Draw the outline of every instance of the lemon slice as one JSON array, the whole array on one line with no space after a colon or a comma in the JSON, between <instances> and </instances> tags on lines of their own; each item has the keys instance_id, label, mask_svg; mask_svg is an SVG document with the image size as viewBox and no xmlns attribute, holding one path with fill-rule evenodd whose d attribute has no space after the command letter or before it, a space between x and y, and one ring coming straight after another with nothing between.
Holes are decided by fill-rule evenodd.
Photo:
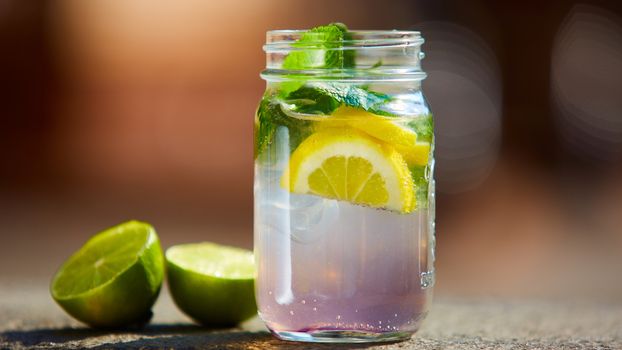
<instances>
[{"instance_id":1,"label":"lemon slice","mask_svg":"<svg viewBox=\"0 0 622 350\"><path fill-rule=\"evenodd\" d=\"M431 148L430 143L426 142L417 142L412 145L406 145L396 144L395 147L398 152L402 155L409 166L424 166L428 164L430 153Z\"/></svg>"},{"instance_id":2,"label":"lemon slice","mask_svg":"<svg viewBox=\"0 0 622 350\"><path fill-rule=\"evenodd\" d=\"M317 130L323 130L327 128L340 128L349 127L354 128L393 146L404 158L409 166L420 165L427 165L430 152L430 144L426 142L417 142L417 134L411 130L399 125L389 118L371 113L361 109L347 106L341 106L334 111L329 117L317 123Z\"/></svg>"},{"instance_id":3,"label":"lemon slice","mask_svg":"<svg viewBox=\"0 0 622 350\"><path fill-rule=\"evenodd\" d=\"M376 138L393 145L398 144L407 146L415 144L418 135L413 131L403 127L397 124L390 118L374 114L361 109L347 106L341 106L334 111L331 115L335 126L339 126L346 125L362 131ZM331 126L330 120L325 126Z\"/></svg>"},{"instance_id":4,"label":"lemon slice","mask_svg":"<svg viewBox=\"0 0 622 350\"><path fill-rule=\"evenodd\" d=\"M313 134L303 141L293 153L290 159L289 167L282 179L282 186L295 193L304 194L314 194L319 196L352 202L378 208L384 208L405 213L411 212L415 206L414 198L415 194L413 181L407 165L402 156L390 145L380 142L357 130L346 128L328 128Z\"/></svg>"}]
</instances>

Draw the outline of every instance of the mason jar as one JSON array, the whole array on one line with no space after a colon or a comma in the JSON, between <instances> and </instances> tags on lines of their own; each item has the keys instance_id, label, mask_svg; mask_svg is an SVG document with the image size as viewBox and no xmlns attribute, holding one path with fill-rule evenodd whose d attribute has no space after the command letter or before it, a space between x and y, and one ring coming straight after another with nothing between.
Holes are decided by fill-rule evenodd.
<instances>
[{"instance_id":1,"label":"mason jar","mask_svg":"<svg viewBox=\"0 0 622 350\"><path fill-rule=\"evenodd\" d=\"M333 37L321 31L279 30L267 32L266 69L260 74L267 84L255 118L254 247L257 268L256 295L260 317L275 336L286 340L320 342L370 342L408 339L419 327L427 312L434 280L434 141L432 116L421 89L421 82L426 76L421 67L423 37L417 31L349 31L337 23L343 34Z\"/></svg>"}]
</instances>

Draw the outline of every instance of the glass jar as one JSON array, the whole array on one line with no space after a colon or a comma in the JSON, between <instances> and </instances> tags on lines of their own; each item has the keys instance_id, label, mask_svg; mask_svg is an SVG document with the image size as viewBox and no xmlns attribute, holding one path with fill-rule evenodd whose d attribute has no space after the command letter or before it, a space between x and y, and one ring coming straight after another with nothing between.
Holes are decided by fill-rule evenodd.
<instances>
[{"instance_id":1,"label":"glass jar","mask_svg":"<svg viewBox=\"0 0 622 350\"><path fill-rule=\"evenodd\" d=\"M421 82L426 76L420 66L422 37L415 31L346 31L340 42L305 31L269 31L264 49L267 54L267 67L260 76L267 81L267 88L257 111L255 126L254 243L257 268L256 295L260 316L273 334L284 340L323 342L370 342L408 339L419 327L428 310L434 278L434 207L433 152L434 144L432 116L421 90Z\"/></svg>"}]
</instances>

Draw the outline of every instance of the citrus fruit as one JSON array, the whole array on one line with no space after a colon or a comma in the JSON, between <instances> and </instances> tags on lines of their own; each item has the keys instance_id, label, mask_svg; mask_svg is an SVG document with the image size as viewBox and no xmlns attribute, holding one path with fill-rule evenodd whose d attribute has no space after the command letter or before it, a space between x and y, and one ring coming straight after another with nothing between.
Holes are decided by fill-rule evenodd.
<instances>
[{"instance_id":1,"label":"citrus fruit","mask_svg":"<svg viewBox=\"0 0 622 350\"><path fill-rule=\"evenodd\" d=\"M254 294L254 281L255 271L253 253L243 249L219 245L207 242L173 246L166 251L166 257L169 289L176 304L182 311L197 322L207 326L218 327L233 326L255 315L257 311Z\"/></svg>"},{"instance_id":2,"label":"citrus fruit","mask_svg":"<svg viewBox=\"0 0 622 350\"><path fill-rule=\"evenodd\" d=\"M383 142L390 144L403 156L405 160L410 166L419 165L426 165L428 161L430 150L430 144L427 142L417 142L417 133L398 124L392 118L374 114L361 109L346 106L342 106L337 109L328 117L317 123L316 130L322 130L328 128L338 128L351 127L363 132Z\"/></svg>"},{"instance_id":3,"label":"citrus fruit","mask_svg":"<svg viewBox=\"0 0 622 350\"><path fill-rule=\"evenodd\" d=\"M364 132L374 137L392 145L400 144L407 146L415 144L418 135L415 132L396 123L394 118L373 114L362 109L346 106L340 106L327 118L317 124L322 125L323 124L327 127L337 127L346 125Z\"/></svg>"},{"instance_id":4,"label":"citrus fruit","mask_svg":"<svg viewBox=\"0 0 622 350\"><path fill-rule=\"evenodd\" d=\"M289 166L281 181L282 186L295 193L306 194L313 194L378 208L384 208L405 213L411 212L414 208L414 184L406 162L401 155L391 145L381 142L355 129L343 128L327 128L311 135L298 146L291 156Z\"/></svg>"},{"instance_id":5,"label":"citrus fruit","mask_svg":"<svg viewBox=\"0 0 622 350\"><path fill-rule=\"evenodd\" d=\"M415 166L417 165L422 166L427 165L429 159L431 146L429 142L417 142L412 145L406 145L396 144L395 149L402 155L409 166Z\"/></svg>"},{"instance_id":6,"label":"citrus fruit","mask_svg":"<svg viewBox=\"0 0 622 350\"><path fill-rule=\"evenodd\" d=\"M93 327L121 327L136 324L146 323L151 317L151 308L159 293L164 274L163 256L158 237L152 226L146 223L135 221L129 221L96 234L65 262L53 278L50 289L53 298L64 310L77 319Z\"/></svg>"}]
</instances>

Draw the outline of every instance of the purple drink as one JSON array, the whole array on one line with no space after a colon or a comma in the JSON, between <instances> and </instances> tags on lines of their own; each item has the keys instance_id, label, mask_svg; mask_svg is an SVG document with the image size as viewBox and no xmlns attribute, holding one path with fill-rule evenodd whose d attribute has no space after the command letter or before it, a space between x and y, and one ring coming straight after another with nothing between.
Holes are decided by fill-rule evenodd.
<instances>
[{"instance_id":1,"label":"purple drink","mask_svg":"<svg viewBox=\"0 0 622 350\"><path fill-rule=\"evenodd\" d=\"M256 294L261 317L270 330L285 338L303 340L307 334L315 338L330 339L335 331L340 337L351 332L351 337L362 341L398 339L408 337L417 330L427 310L434 278L432 265L433 215L428 208L405 215L310 195L290 194L273 181L278 178L270 168L258 166L256 170L257 185L255 191L256 201L255 252L258 262Z\"/></svg>"},{"instance_id":2,"label":"purple drink","mask_svg":"<svg viewBox=\"0 0 622 350\"><path fill-rule=\"evenodd\" d=\"M422 39L418 32L396 31L348 31L342 24L331 24L308 31L270 31L267 36L267 65L261 76L267 81L267 88L258 108L255 121L255 255L257 268L256 297L260 315L270 330L280 339L319 342L369 342L407 339L416 331L426 314L434 281L434 240L433 119L421 90L421 81L426 77L420 66Z\"/></svg>"}]
</instances>

